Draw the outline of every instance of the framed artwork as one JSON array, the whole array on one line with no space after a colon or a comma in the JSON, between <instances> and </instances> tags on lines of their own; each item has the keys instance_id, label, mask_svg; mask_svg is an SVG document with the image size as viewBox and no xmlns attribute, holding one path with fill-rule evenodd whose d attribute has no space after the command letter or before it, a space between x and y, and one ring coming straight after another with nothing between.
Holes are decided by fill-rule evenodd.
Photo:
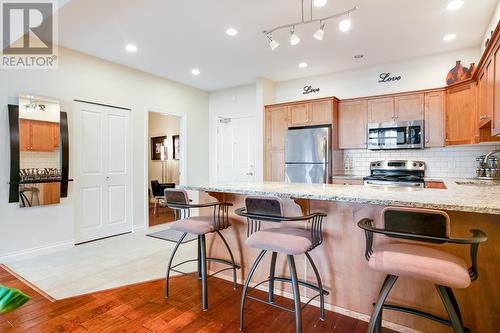
<instances>
[{"instance_id":1,"label":"framed artwork","mask_svg":"<svg viewBox=\"0 0 500 333\"><path fill-rule=\"evenodd\" d=\"M151 140L151 160L163 160L167 159L167 151L166 147L165 142L167 138L166 136L160 136L158 137L152 137Z\"/></svg>"},{"instance_id":2,"label":"framed artwork","mask_svg":"<svg viewBox=\"0 0 500 333\"><path fill-rule=\"evenodd\" d=\"M179 135L174 135L172 136L173 144L173 159L178 160L179 158Z\"/></svg>"}]
</instances>

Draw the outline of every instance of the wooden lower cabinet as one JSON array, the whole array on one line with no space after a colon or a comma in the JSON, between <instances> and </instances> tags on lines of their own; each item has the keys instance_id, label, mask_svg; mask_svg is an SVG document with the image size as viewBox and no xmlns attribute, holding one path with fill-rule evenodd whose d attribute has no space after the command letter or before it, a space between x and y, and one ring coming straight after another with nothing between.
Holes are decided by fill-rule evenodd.
<instances>
[{"instance_id":1,"label":"wooden lower cabinet","mask_svg":"<svg viewBox=\"0 0 500 333\"><path fill-rule=\"evenodd\" d=\"M424 129L425 141L424 143L425 147L441 147L445 146L445 128L444 124L445 120L445 92L443 91L430 92L425 94L425 114Z\"/></svg>"},{"instance_id":2,"label":"wooden lower cabinet","mask_svg":"<svg viewBox=\"0 0 500 333\"><path fill-rule=\"evenodd\" d=\"M350 149L367 148L367 100L361 100L357 101L339 102L339 149Z\"/></svg>"},{"instance_id":3,"label":"wooden lower cabinet","mask_svg":"<svg viewBox=\"0 0 500 333\"><path fill-rule=\"evenodd\" d=\"M446 103L446 145L454 145L471 144L476 143L475 117L476 97L476 84L473 82L469 82L464 84L459 84L447 90Z\"/></svg>"}]
</instances>

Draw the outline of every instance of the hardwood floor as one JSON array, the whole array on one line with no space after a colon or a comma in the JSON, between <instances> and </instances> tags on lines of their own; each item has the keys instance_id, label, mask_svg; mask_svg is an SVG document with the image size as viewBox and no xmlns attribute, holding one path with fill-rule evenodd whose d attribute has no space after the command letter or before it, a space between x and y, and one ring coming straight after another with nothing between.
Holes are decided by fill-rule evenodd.
<instances>
[{"instance_id":1,"label":"hardwood floor","mask_svg":"<svg viewBox=\"0 0 500 333\"><path fill-rule=\"evenodd\" d=\"M206 313L201 310L201 286L199 281L187 276L174 277L171 281L171 294L167 303L164 298L164 280L153 281L90 294L59 301L51 302L0 267L0 284L20 289L30 296L31 300L22 307L11 313L0 315L0 332L184 332L239 332L239 307L241 287L234 291L231 283L217 278L209 278L209 309ZM293 314L247 299L245 315L245 332L294 332ZM366 332L367 323L352 318L328 311L324 322L319 319L319 309L308 305L303 312L303 322L304 332ZM278 297L277 301L280 305L291 306L292 300ZM258 291L255 295L262 297L266 294ZM383 332L393 332L384 328Z\"/></svg>"},{"instance_id":2,"label":"hardwood floor","mask_svg":"<svg viewBox=\"0 0 500 333\"><path fill-rule=\"evenodd\" d=\"M168 208L164 207L160 207L158 204L156 215L154 212L154 204L150 203L149 206L149 226L153 226L161 224L175 221L175 218L172 210Z\"/></svg>"}]
</instances>

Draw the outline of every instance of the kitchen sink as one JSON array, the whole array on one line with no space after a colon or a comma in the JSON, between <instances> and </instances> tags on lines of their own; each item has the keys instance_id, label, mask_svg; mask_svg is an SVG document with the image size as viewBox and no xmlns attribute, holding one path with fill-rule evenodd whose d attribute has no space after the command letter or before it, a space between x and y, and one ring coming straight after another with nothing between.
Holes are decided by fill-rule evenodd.
<instances>
[{"instance_id":1,"label":"kitchen sink","mask_svg":"<svg viewBox=\"0 0 500 333\"><path fill-rule=\"evenodd\" d=\"M493 186L500 186L500 181L498 180L471 180L467 181L456 181L455 183L458 185L462 185L481 186L486 186L484 187Z\"/></svg>"}]
</instances>

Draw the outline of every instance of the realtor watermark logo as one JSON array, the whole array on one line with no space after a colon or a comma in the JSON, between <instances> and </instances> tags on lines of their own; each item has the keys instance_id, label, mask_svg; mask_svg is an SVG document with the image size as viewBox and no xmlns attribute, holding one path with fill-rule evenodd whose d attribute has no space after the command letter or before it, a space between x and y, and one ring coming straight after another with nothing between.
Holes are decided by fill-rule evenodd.
<instances>
[{"instance_id":1,"label":"realtor watermark logo","mask_svg":"<svg viewBox=\"0 0 500 333\"><path fill-rule=\"evenodd\" d=\"M34 1L2 1L1 4L1 46L1 69L56 69L58 64L57 43L57 26L56 7L54 1Z\"/></svg>"}]
</instances>

